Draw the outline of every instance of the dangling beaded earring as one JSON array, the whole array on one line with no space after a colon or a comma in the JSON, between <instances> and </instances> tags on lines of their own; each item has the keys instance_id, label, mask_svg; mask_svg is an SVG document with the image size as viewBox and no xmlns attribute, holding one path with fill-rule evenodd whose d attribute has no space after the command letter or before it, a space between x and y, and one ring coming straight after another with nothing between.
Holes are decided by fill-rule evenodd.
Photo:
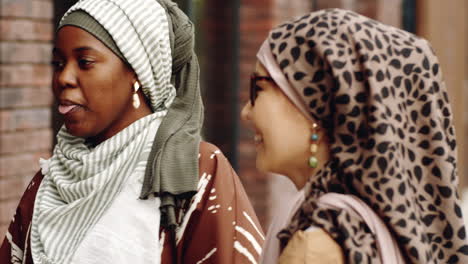
<instances>
[{"instance_id":1,"label":"dangling beaded earring","mask_svg":"<svg viewBox=\"0 0 468 264\"><path fill-rule=\"evenodd\" d=\"M139 97L137 93L140 87L140 85L138 81L135 81L134 85L133 86L134 90L133 99L133 107L136 109L138 109L140 105L140 101Z\"/></svg>"},{"instance_id":2,"label":"dangling beaded earring","mask_svg":"<svg viewBox=\"0 0 468 264\"><path fill-rule=\"evenodd\" d=\"M319 138L319 136L317 132L318 128L318 126L315 122L312 126L313 130L311 137L311 141L312 141L310 148L311 153L312 155L309 159L309 166L312 168L317 168L318 164L318 160L316 156L316 155L318 151L318 145L317 145Z\"/></svg>"}]
</instances>

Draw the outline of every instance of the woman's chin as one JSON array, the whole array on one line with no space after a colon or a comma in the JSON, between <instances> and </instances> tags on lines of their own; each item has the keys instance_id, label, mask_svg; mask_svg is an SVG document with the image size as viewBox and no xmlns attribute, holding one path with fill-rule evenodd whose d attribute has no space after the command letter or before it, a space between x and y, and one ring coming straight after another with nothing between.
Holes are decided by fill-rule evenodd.
<instances>
[{"instance_id":1,"label":"woman's chin","mask_svg":"<svg viewBox=\"0 0 468 264\"><path fill-rule=\"evenodd\" d=\"M83 126L78 123L69 123L65 122L65 126L67 130L68 133L76 137L84 138L88 138L92 136L90 132L86 130Z\"/></svg>"},{"instance_id":2,"label":"woman's chin","mask_svg":"<svg viewBox=\"0 0 468 264\"><path fill-rule=\"evenodd\" d=\"M274 173L272 164L271 163L265 156L260 153L257 154L256 163L256 167L260 172L267 173Z\"/></svg>"}]
</instances>

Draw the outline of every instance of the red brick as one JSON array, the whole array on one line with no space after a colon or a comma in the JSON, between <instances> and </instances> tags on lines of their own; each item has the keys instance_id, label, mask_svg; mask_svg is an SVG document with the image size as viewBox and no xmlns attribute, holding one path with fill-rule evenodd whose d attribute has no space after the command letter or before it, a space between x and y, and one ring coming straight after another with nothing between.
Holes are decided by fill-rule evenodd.
<instances>
[{"instance_id":1,"label":"red brick","mask_svg":"<svg viewBox=\"0 0 468 264\"><path fill-rule=\"evenodd\" d=\"M54 12L53 3L52 1L40 1L34 0L36 1L32 1L32 8L31 17L41 19L52 20L54 16Z\"/></svg>"},{"instance_id":2,"label":"red brick","mask_svg":"<svg viewBox=\"0 0 468 264\"><path fill-rule=\"evenodd\" d=\"M270 8L274 5L271 4L275 1L269 0L241 0L241 6L258 6L263 8L264 9L272 9Z\"/></svg>"},{"instance_id":3,"label":"red brick","mask_svg":"<svg viewBox=\"0 0 468 264\"><path fill-rule=\"evenodd\" d=\"M25 177L16 177L4 179L0 180L0 207L1 205L2 201L20 198L22 194L28 185L31 180L33 176L29 175L31 176Z\"/></svg>"},{"instance_id":4,"label":"red brick","mask_svg":"<svg viewBox=\"0 0 468 264\"><path fill-rule=\"evenodd\" d=\"M22 0L2 0L0 3L0 16L5 17L12 17L31 18L47 20L53 20L53 1Z\"/></svg>"},{"instance_id":5,"label":"red brick","mask_svg":"<svg viewBox=\"0 0 468 264\"><path fill-rule=\"evenodd\" d=\"M254 52L249 51L245 51L245 53L249 53L250 56L249 56L240 62L240 71L241 75L244 75L244 78L249 76L255 69L255 63L257 59L256 58L256 53ZM249 77L245 80L250 81Z\"/></svg>"},{"instance_id":6,"label":"red brick","mask_svg":"<svg viewBox=\"0 0 468 264\"><path fill-rule=\"evenodd\" d=\"M44 41L52 41L54 37L55 29L53 23L41 22L37 21L34 25L33 34L35 40Z\"/></svg>"},{"instance_id":7,"label":"red brick","mask_svg":"<svg viewBox=\"0 0 468 264\"><path fill-rule=\"evenodd\" d=\"M28 17L32 10L32 1L28 0L1 0L0 3L0 16L5 17Z\"/></svg>"},{"instance_id":8,"label":"red brick","mask_svg":"<svg viewBox=\"0 0 468 264\"><path fill-rule=\"evenodd\" d=\"M252 23L242 23L239 25L240 33L241 31L240 38L241 40L245 38L245 34L250 34L254 33L258 34L258 37L262 38L266 37L268 32L272 29L272 25L270 20L261 19L257 17L254 19L250 19Z\"/></svg>"},{"instance_id":9,"label":"red brick","mask_svg":"<svg viewBox=\"0 0 468 264\"><path fill-rule=\"evenodd\" d=\"M16 175L29 175L33 176L39 169L39 158L50 158L50 151L43 151L41 152L36 152L26 153L11 155L5 155L0 156L0 181L3 178L10 178Z\"/></svg>"},{"instance_id":10,"label":"red brick","mask_svg":"<svg viewBox=\"0 0 468 264\"><path fill-rule=\"evenodd\" d=\"M21 197L17 197L17 198L6 201L2 201L0 204L0 225L8 225L11 221L14 215L16 209L18 205L20 198Z\"/></svg>"},{"instance_id":11,"label":"red brick","mask_svg":"<svg viewBox=\"0 0 468 264\"><path fill-rule=\"evenodd\" d=\"M311 12L311 5L312 1L295 1L292 3L287 0L278 0L275 8L273 11L275 18L273 24L275 26L281 24L286 21L291 21L302 16ZM341 0L318 0L318 2L337 2L337 1L341 2ZM372 0L370 1L376 1Z\"/></svg>"},{"instance_id":12,"label":"red brick","mask_svg":"<svg viewBox=\"0 0 468 264\"><path fill-rule=\"evenodd\" d=\"M258 5L241 5L240 10L240 21L248 21L248 23L241 23L241 25L244 24L252 24L252 22L255 22L260 21L264 23L268 23L271 24L272 10L267 8L261 8L260 9Z\"/></svg>"},{"instance_id":13,"label":"red brick","mask_svg":"<svg viewBox=\"0 0 468 264\"><path fill-rule=\"evenodd\" d=\"M49 64L40 65L22 64L17 65L0 65L0 87L27 86L34 86L49 87L51 86L52 70Z\"/></svg>"},{"instance_id":14,"label":"red brick","mask_svg":"<svg viewBox=\"0 0 468 264\"><path fill-rule=\"evenodd\" d=\"M241 44L246 46L246 48L240 52L240 58L244 60L249 62L251 65L250 67L252 71L253 70L255 66L256 58L256 54L258 51L264 38L260 39L251 41L246 41Z\"/></svg>"},{"instance_id":15,"label":"red brick","mask_svg":"<svg viewBox=\"0 0 468 264\"><path fill-rule=\"evenodd\" d=\"M0 155L23 153L34 151L43 150L48 150L52 148L53 134L51 129L43 129L41 130L34 130L23 132L4 133L0 133Z\"/></svg>"},{"instance_id":16,"label":"red brick","mask_svg":"<svg viewBox=\"0 0 468 264\"><path fill-rule=\"evenodd\" d=\"M53 100L51 92L51 68L49 64L51 57L51 43L54 33L52 24L54 12L52 0L0 0L0 238L3 238L21 195L29 181L39 168L38 159L42 157L46 158L50 157L53 133L51 129L51 113L50 106Z\"/></svg>"},{"instance_id":17,"label":"red brick","mask_svg":"<svg viewBox=\"0 0 468 264\"><path fill-rule=\"evenodd\" d=\"M50 63L51 59L52 44L48 43L30 43L8 42L0 42L0 63L42 63L46 64Z\"/></svg>"},{"instance_id":18,"label":"red brick","mask_svg":"<svg viewBox=\"0 0 468 264\"><path fill-rule=\"evenodd\" d=\"M24 19L13 19L0 19L0 40L30 40L47 41L51 41L53 37L53 27L52 23L48 22L35 21Z\"/></svg>"},{"instance_id":19,"label":"red brick","mask_svg":"<svg viewBox=\"0 0 468 264\"><path fill-rule=\"evenodd\" d=\"M4 131L3 132L33 129L48 128L51 126L51 112L50 108L33 108L31 109L7 110L0 110L0 132Z\"/></svg>"},{"instance_id":20,"label":"red brick","mask_svg":"<svg viewBox=\"0 0 468 264\"><path fill-rule=\"evenodd\" d=\"M8 229L9 224L0 224L0 236L2 240L5 237L7 229ZM0 205L1 207L1 202Z\"/></svg>"},{"instance_id":21,"label":"red brick","mask_svg":"<svg viewBox=\"0 0 468 264\"><path fill-rule=\"evenodd\" d=\"M244 49L240 51L240 55L243 60L250 61L255 61L256 57L255 56L261 45L266 38L268 34L259 34L257 30L252 32L246 32L244 36L240 39L240 43L244 48Z\"/></svg>"},{"instance_id":22,"label":"red brick","mask_svg":"<svg viewBox=\"0 0 468 264\"><path fill-rule=\"evenodd\" d=\"M31 107L48 106L52 105L53 99L53 94L51 88L47 87L41 88L0 88L0 109L11 108Z\"/></svg>"}]
</instances>

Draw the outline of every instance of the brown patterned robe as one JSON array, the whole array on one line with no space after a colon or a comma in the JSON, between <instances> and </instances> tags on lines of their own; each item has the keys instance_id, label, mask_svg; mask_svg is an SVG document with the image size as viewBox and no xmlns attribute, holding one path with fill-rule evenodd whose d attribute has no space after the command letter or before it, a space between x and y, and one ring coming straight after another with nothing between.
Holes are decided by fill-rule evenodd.
<instances>
[{"instance_id":1,"label":"brown patterned robe","mask_svg":"<svg viewBox=\"0 0 468 264\"><path fill-rule=\"evenodd\" d=\"M181 221L181 227L174 233L168 230L160 229L159 238L163 245L161 263L221 263L225 264L234 263L257 263L264 239L263 232L238 176L218 148L203 141L200 145L199 172L200 180L198 193L186 207L182 209L186 215ZM43 177L39 171L34 177L24 193L0 250L0 263L5 264L10 263L14 264L19 263L33 264L30 247L30 229L35 197Z\"/></svg>"}]
</instances>

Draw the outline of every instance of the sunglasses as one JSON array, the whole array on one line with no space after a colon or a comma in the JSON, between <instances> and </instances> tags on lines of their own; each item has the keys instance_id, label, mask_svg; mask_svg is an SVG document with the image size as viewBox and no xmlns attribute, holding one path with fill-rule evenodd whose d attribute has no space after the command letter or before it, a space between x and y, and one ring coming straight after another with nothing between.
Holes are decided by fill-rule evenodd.
<instances>
[{"instance_id":1,"label":"sunglasses","mask_svg":"<svg viewBox=\"0 0 468 264\"><path fill-rule=\"evenodd\" d=\"M262 88L257 85L257 81L267 81L274 82L274 81L271 77L267 76L260 76L253 74L250 77L250 101L253 107L254 105L254 103L258 95L257 96L258 91L262 90Z\"/></svg>"}]
</instances>

